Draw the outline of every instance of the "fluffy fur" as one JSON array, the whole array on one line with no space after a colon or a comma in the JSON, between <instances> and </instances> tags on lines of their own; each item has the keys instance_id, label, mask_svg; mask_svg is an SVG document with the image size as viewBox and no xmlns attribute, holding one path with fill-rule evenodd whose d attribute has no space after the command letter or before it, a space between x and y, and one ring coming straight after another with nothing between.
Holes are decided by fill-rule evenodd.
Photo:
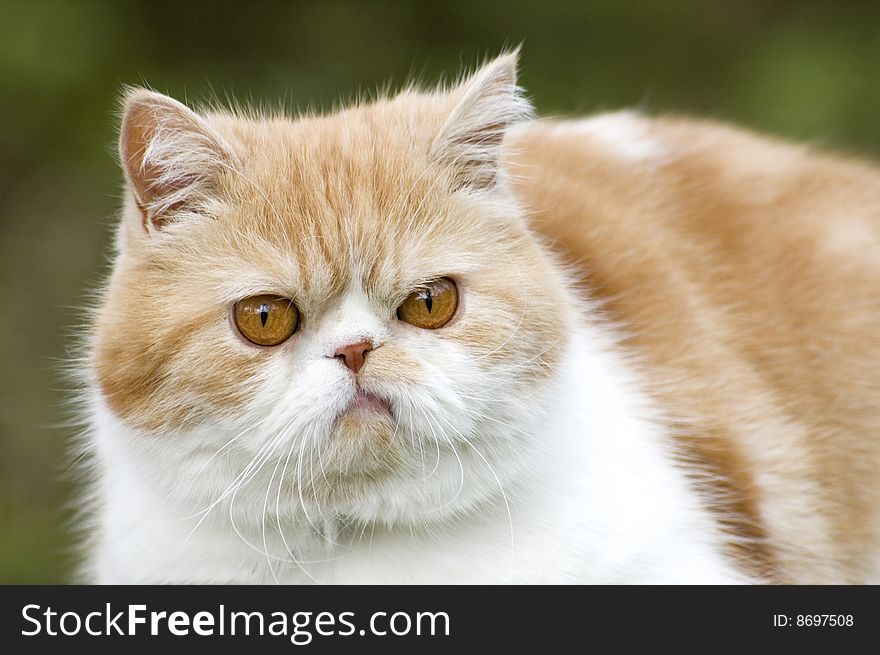
<instances>
[{"instance_id":1,"label":"fluffy fur","mask_svg":"<svg viewBox=\"0 0 880 655\"><path fill-rule=\"evenodd\" d=\"M823 157L720 126L619 114L577 122L528 121L530 110L515 85L515 56L507 54L449 90L412 91L326 116L291 119L208 112L200 115L157 93L134 89L126 97L119 149L127 183L114 267L90 333L86 372L95 523L86 568L88 579L100 582L848 582L877 579L879 434L879 175L864 165ZM233 326L231 308L239 299L265 292L293 299L301 313L301 330L271 349L247 343ZM412 291L441 276L455 280L462 298L454 319L439 330L424 330L397 320L395 310ZM365 340L374 346L356 376L332 356L337 348ZM388 403L389 412L360 409L354 399L364 391Z\"/></svg>"}]
</instances>

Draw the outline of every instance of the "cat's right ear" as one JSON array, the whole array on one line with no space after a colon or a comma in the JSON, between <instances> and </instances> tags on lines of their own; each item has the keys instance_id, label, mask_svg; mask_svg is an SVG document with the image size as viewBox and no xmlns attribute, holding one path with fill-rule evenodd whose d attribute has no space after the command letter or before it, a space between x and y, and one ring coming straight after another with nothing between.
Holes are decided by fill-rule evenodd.
<instances>
[{"instance_id":1,"label":"cat's right ear","mask_svg":"<svg viewBox=\"0 0 880 655\"><path fill-rule=\"evenodd\" d=\"M200 204L209 199L212 191L216 189L218 176L233 164L233 151L207 122L186 106L167 96L142 89L131 89L124 97L119 145L120 158L127 182L141 215L145 230L161 229L169 222L186 211L197 212Z\"/></svg>"},{"instance_id":2,"label":"cat's right ear","mask_svg":"<svg viewBox=\"0 0 880 655\"><path fill-rule=\"evenodd\" d=\"M528 119L532 113L532 108L517 85L517 71L518 49L490 61L448 94L454 104L432 146L437 159L446 164L453 173L456 188L465 188L477 191L492 190L496 185L500 165L501 145L506 132L515 123Z\"/></svg>"}]
</instances>

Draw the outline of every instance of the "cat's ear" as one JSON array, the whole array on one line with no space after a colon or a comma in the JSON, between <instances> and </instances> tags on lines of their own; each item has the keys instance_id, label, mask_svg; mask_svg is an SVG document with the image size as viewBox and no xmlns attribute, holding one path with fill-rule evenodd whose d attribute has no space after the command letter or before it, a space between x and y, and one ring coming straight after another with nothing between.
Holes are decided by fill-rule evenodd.
<instances>
[{"instance_id":1,"label":"cat's ear","mask_svg":"<svg viewBox=\"0 0 880 655\"><path fill-rule=\"evenodd\" d=\"M123 107L119 146L120 159L128 184L143 218L144 227L148 229L162 229L175 215L187 210L197 211L199 204L209 198L223 169L231 166L234 155L220 135L199 116L184 105L164 95L141 89L133 89L126 94Z\"/></svg>"},{"instance_id":2,"label":"cat's ear","mask_svg":"<svg viewBox=\"0 0 880 655\"><path fill-rule=\"evenodd\" d=\"M453 107L433 144L435 156L452 170L456 188L468 188L474 190L488 190L495 187L497 181L502 142L507 129L513 124L532 116L532 108L517 85L517 51L498 57L482 67L452 91Z\"/></svg>"}]
</instances>

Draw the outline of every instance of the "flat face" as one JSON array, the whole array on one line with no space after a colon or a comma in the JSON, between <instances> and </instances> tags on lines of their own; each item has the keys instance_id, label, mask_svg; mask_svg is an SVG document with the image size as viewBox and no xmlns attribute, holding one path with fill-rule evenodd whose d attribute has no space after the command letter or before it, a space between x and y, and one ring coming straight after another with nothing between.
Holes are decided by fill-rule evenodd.
<instances>
[{"instance_id":1,"label":"flat face","mask_svg":"<svg viewBox=\"0 0 880 655\"><path fill-rule=\"evenodd\" d=\"M199 458L224 450L214 484L218 489L250 466L257 478L269 471L273 493L373 515L410 519L452 502L466 505L498 488L492 466L523 450L521 432L533 414L527 398L543 390L564 344L568 311L562 279L551 260L525 229L521 213L504 186L478 190L461 186L462 172L432 158L448 107L420 96L403 97L331 116L296 121L212 115L204 119L197 146L187 150L185 133L178 138L179 150L141 149L167 157L152 165L172 167L181 157L200 156L204 143L221 144L222 154L205 156L202 169L186 160L186 175L156 177L143 187L149 193L177 193L187 183L193 190L155 221L130 205L122 226L120 255L96 323L93 364L103 399L117 418L155 443L160 457Z\"/></svg>"}]
</instances>

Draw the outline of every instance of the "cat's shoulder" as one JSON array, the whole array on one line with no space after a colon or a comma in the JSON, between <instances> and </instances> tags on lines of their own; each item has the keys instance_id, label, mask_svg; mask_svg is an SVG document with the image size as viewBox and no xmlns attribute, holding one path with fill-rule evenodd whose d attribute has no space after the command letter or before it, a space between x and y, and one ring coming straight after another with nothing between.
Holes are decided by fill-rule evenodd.
<instances>
[{"instance_id":1,"label":"cat's shoulder","mask_svg":"<svg viewBox=\"0 0 880 655\"><path fill-rule=\"evenodd\" d=\"M630 109L573 118L546 118L518 125L511 129L507 141L507 162L513 166L536 164L565 167L574 174L586 167L610 168L618 174L624 170L643 177L647 172L684 174L700 172L704 175L724 175L727 181L740 181L814 173L830 177L836 182L849 178L855 183L874 182L867 186L880 197L879 171L876 164L861 157L829 152L812 144L789 141L717 120L676 115L653 116ZM689 166L700 166L699 172Z\"/></svg>"},{"instance_id":2,"label":"cat's shoulder","mask_svg":"<svg viewBox=\"0 0 880 655\"><path fill-rule=\"evenodd\" d=\"M506 143L505 163L517 192L527 205L541 208L590 203L615 211L592 211L592 216L607 216L616 223L618 215L650 215L652 224L660 220L676 230L695 220L702 224L722 221L725 227L762 232L772 226L810 232L811 238L830 227L858 222L858 234L871 233L867 242L876 243L880 236L880 166L864 158L826 151L812 144L792 142L719 121L677 116L654 117L627 110L574 119L542 119L514 127Z\"/></svg>"}]
</instances>

